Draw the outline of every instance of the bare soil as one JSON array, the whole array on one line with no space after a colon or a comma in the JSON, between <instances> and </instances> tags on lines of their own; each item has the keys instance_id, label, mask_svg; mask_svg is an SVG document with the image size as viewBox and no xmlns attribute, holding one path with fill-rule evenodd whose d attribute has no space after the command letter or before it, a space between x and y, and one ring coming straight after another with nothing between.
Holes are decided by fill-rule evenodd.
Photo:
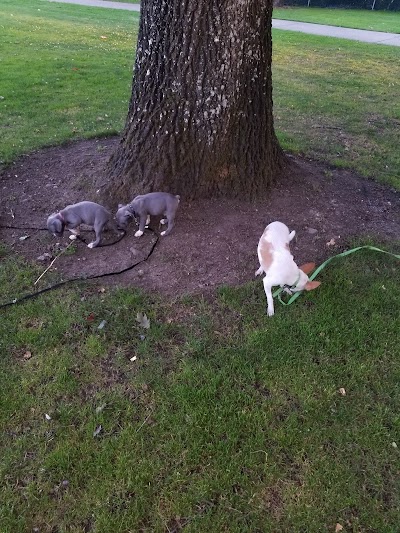
<instances>
[{"instance_id":1,"label":"bare soil","mask_svg":"<svg viewBox=\"0 0 400 533\"><path fill-rule=\"evenodd\" d=\"M257 244L265 226L273 220L279 220L298 232L291 248L297 264L312 261L318 263L346 247L353 238L371 237L380 242L398 241L400 233L400 194L394 190L361 177L350 171L332 168L317 162L291 156L291 174L263 197L253 202L223 199L187 201L182 197L174 229L170 235L160 238L150 258L139 266L119 275L103 278L101 282L136 287L173 296L209 291L221 285L237 285L253 279L257 267ZM98 201L96 192L105 179L104 166L119 139L110 138L84 141L42 150L24 157L0 173L0 222L1 240L22 256L46 267L52 258L37 259L47 252L53 257L69 243L67 231L58 246L55 238L46 231L14 228L45 228L47 216L70 204L84 200ZM72 253L61 255L54 264L63 279L80 276L88 276L123 270L147 255L156 237L149 230L140 238L133 237L136 230L132 223L125 237L116 244L90 249L82 242L77 242ZM106 232L103 244L110 244L119 238L111 232ZM150 226L158 235L160 231L159 220L152 220ZM88 229L82 233L88 243L93 235ZM114 212L117 206L109 206Z\"/></svg>"}]
</instances>

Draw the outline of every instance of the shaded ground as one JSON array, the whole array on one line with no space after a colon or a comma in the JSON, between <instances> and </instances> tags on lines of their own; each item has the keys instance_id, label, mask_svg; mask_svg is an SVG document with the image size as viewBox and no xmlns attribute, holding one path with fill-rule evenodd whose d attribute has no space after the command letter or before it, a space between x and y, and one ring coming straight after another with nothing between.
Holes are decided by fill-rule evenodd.
<instances>
[{"instance_id":1,"label":"shaded ground","mask_svg":"<svg viewBox=\"0 0 400 533\"><path fill-rule=\"evenodd\" d=\"M273 220L280 220L296 231L297 235L290 248L298 264L310 261L319 262L342 249L354 237L372 236L382 241L398 240L400 233L400 193L362 178L349 171L334 169L299 158L292 158L293 171L290 177L270 192L269 196L252 203L221 199L187 202L182 197L174 231L168 236L160 239L153 253L147 262L121 275L104 278L102 282L135 286L173 296L204 291L223 284L236 285L251 280L258 266L256 248L264 227ZM69 204L86 199L96 201L96 188L104 179L103 168L118 139L102 139L78 142L65 146L46 149L22 158L0 174L0 226L45 228L47 216ZM75 252L60 256L54 266L64 278L105 273L124 269L146 256L154 240L154 235L149 232L139 239L134 237L135 228L133 224L124 238L115 245L89 249L81 241L74 245ZM56 239L47 232L0 227L1 239L24 257L42 264L44 270L51 260L38 260L46 251L52 256L58 254ZM115 241L118 237L109 231L104 239L105 243ZM67 231L59 245L62 247L69 243ZM154 219L150 225L159 234L159 223ZM92 236L90 231L82 233L88 243ZM41 286L46 286L46 275Z\"/></svg>"}]
</instances>

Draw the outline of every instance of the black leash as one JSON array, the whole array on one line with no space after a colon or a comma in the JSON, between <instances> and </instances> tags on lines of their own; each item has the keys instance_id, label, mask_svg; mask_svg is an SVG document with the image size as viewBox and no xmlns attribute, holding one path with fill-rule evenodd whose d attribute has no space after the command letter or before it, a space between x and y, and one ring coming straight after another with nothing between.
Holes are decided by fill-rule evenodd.
<instances>
[{"instance_id":1,"label":"black leash","mask_svg":"<svg viewBox=\"0 0 400 533\"><path fill-rule=\"evenodd\" d=\"M44 293L61 287L69 283L73 283L79 281L84 281L117 275L124 273L147 261L154 251L159 240L159 237L151 228L146 228L154 234L156 238L151 247L146 257L135 263L119 271L108 272L101 274L89 276L83 276L62 281L36 292L25 295L20 298L16 298L9 302L0 305L0 310L22 302L29 299L34 298ZM126 231L120 238L120 239L115 242L106 244L105 246L118 243L125 235ZM26 228L11 228L14 229L31 229L42 230L43 228ZM84 239L79 239L84 242Z\"/></svg>"}]
</instances>

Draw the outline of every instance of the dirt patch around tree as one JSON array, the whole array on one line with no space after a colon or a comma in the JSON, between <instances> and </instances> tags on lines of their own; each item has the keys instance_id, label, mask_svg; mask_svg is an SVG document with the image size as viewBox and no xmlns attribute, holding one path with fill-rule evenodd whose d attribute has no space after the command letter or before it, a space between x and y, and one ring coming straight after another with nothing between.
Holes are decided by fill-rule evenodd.
<instances>
[{"instance_id":1,"label":"dirt patch around tree","mask_svg":"<svg viewBox=\"0 0 400 533\"><path fill-rule=\"evenodd\" d=\"M355 238L371 237L382 242L398 241L400 233L400 194L394 190L363 178L350 171L337 169L298 157L290 157L291 174L256 202L221 199L191 201L181 200L175 227L170 235L160 238L150 258L139 266L119 275L102 278L101 283L136 287L172 296L205 292L222 285L238 285L253 279L257 267L257 243L266 225L275 219L284 222L297 233L291 249L297 264L312 261L317 263L342 250ZM46 231L6 228L10 226L21 228L45 228L47 216L73 203L84 200L98 201L96 192L105 179L104 166L119 139L111 138L84 141L42 150L20 159L1 173L0 224L1 240L24 258L43 265L43 271L54 256L69 243L67 231L60 242ZM63 279L101 274L123 270L147 256L155 239L154 234L148 230L141 238L134 238L135 228L132 223L125 237L116 244L90 249L81 241L73 245L73 252L60 256L53 266ZM118 237L110 231L105 234L104 244L113 243ZM159 220L152 220L150 226L158 235L160 231ZM87 243L91 241L93 234L90 230L81 232ZM46 276L39 288L46 286ZM115 212L116 206L107 206ZM38 259L47 252L47 258Z\"/></svg>"}]
</instances>

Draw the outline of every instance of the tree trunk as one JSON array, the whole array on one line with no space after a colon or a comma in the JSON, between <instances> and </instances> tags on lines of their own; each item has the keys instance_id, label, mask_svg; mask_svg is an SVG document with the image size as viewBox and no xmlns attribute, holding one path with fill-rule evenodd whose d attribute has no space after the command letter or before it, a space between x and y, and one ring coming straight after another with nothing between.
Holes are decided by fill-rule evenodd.
<instances>
[{"instance_id":1,"label":"tree trunk","mask_svg":"<svg viewBox=\"0 0 400 533\"><path fill-rule=\"evenodd\" d=\"M283 154L276 139L273 126L271 62L272 56L271 27L273 0L143 0L131 99L126 123L119 146L109 161L107 171L108 179L104 196L115 201L128 201L136 194L159 190L180 194L185 198L227 196L254 197L272 184L283 160Z\"/></svg>"}]
</instances>

